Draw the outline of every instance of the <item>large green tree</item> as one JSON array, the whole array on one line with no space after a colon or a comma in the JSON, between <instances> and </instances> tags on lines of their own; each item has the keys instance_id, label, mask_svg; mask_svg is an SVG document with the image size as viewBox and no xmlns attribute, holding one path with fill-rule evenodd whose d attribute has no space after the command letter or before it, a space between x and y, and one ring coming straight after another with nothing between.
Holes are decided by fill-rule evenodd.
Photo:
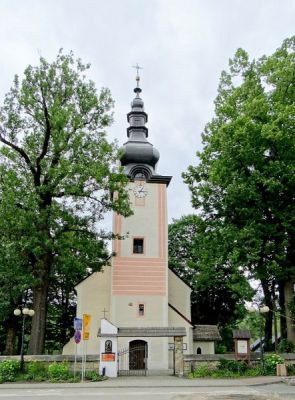
<instances>
[{"instance_id":1,"label":"large green tree","mask_svg":"<svg viewBox=\"0 0 295 400\"><path fill-rule=\"evenodd\" d=\"M295 37L288 39L271 56L264 56L257 60L250 60L248 54L240 48L229 64L229 71L222 73L215 105L215 116L207 125L203 134L203 150L197 153L200 163L196 166L190 166L185 176L185 181L191 189L193 206L201 213L203 219L210 225L214 220L215 227L221 231L225 228L230 234L221 239L231 254L235 253L237 265L261 282L266 304L272 309L274 302L274 293L278 289L283 314L290 315L288 303L295 276L295 220L295 134ZM287 323L289 339L295 340L294 327ZM266 331L271 337L271 312L266 323ZM284 328L286 319L282 319L283 334L287 334Z\"/></svg>"},{"instance_id":2,"label":"large green tree","mask_svg":"<svg viewBox=\"0 0 295 400\"><path fill-rule=\"evenodd\" d=\"M236 263L235 254L230 252L229 245L230 239L227 235L232 234L225 227L221 230L216 228L213 222L209 223L196 215L189 215L173 221L169 226L169 267L174 271L193 289L191 297L192 301L192 319L194 324L217 324L223 328L228 325L233 325L245 315L245 301L251 299L253 292L245 276L242 275Z\"/></svg>"},{"instance_id":3,"label":"large green tree","mask_svg":"<svg viewBox=\"0 0 295 400\"><path fill-rule=\"evenodd\" d=\"M101 242L102 238L99 222L107 211L114 210L125 215L130 215L128 195L125 189L127 179L118 166L118 151L116 145L107 141L105 129L112 121L111 111L113 102L108 89L103 89L98 93L93 82L88 80L85 75L89 65L83 65L80 60L75 60L72 53L65 55L61 50L52 64L41 58L38 67L28 66L21 81L16 75L12 88L5 97L3 105L0 110L0 213L6 222L1 224L0 234L7 246L0 249L0 254L6 268L1 277L6 280L6 271L15 276L19 290L12 291L13 302L19 302L19 298L23 299L24 289L31 288L35 313L32 322L32 330L29 348L31 354L43 353L46 322L48 294L52 282L56 282L57 276L75 274L73 270L82 268L85 274L100 268L106 252Z\"/></svg>"}]
</instances>

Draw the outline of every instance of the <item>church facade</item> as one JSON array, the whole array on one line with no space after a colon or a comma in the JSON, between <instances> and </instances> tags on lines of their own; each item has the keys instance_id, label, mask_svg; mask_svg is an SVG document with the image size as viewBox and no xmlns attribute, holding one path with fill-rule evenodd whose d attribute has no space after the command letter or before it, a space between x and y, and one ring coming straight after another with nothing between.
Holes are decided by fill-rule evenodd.
<instances>
[{"instance_id":1,"label":"church facade","mask_svg":"<svg viewBox=\"0 0 295 400\"><path fill-rule=\"evenodd\" d=\"M77 296L77 317L81 317L85 313L91 315L90 336L87 345L87 354L98 354L100 346L100 324L103 309L105 311L105 318L118 328L118 349L131 349L135 346L144 345L145 349L142 363L146 363L145 368L152 370L166 370L173 367L174 351L174 340L175 336L183 338L183 352L189 354L194 353L193 334L193 326L191 322L191 304L190 299L191 289L168 268L167 190L171 177L158 174L156 169L160 154L148 140L148 130L146 126L148 117L144 110L144 103L140 97L139 78L137 75L137 86L134 91L136 95L131 104L131 110L127 115L129 126L127 130L128 141L123 145L123 152L121 163L129 180L128 189L133 215L127 218L113 214L113 232L126 238L112 241L115 255L110 266L106 266L101 272L94 273L76 286ZM76 348L72 339L63 349L63 354L74 354Z\"/></svg>"}]
</instances>

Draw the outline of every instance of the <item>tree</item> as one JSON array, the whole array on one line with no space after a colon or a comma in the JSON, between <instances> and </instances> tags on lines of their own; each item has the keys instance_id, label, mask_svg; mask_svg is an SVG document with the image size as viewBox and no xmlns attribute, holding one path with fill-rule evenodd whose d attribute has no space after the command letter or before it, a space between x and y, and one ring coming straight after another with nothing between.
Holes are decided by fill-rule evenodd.
<instances>
[{"instance_id":1,"label":"tree","mask_svg":"<svg viewBox=\"0 0 295 400\"><path fill-rule=\"evenodd\" d=\"M29 348L30 353L35 354L42 353L44 345L48 295L51 279L56 276L58 268L67 268L66 275L73 267L65 262L65 254L73 253L71 259L80 259L84 273L100 269L105 249L95 255L95 251L104 247L101 242L103 238L99 228L99 223L106 211L113 210L124 215L130 215L128 195L125 189L127 179L118 166L118 152L116 144L107 142L105 129L112 121L111 108L113 103L108 89L102 89L98 94L93 82L86 79L85 73L89 67L79 60L75 61L72 53L65 55L60 51L55 61L50 64L44 58L40 58L40 65L36 67L29 66L25 71L22 82L16 75L12 89L5 97L4 104L0 111L1 176L0 197L0 213L6 216L8 231L1 231L1 236L6 237L13 231L11 242L21 263L16 260L18 267L24 269L24 275L29 281L26 286L32 289L35 315L32 321L32 331ZM5 251L8 268L14 262Z\"/></svg>"},{"instance_id":2,"label":"tree","mask_svg":"<svg viewBox=\"0 0 295 400\"><path fill-rule=\"evenodd\" d=\"M203 150L197 153L201 163L197 166L190 166L184 175L185 181L191 189L193 206L200 211L202 218L208 222L214 221L217 228L221 230L225 227L232 234L227 244L231 253L235 252L237 262L244 271L249 273L261 282L266 304L272 309L275 291L279 290L281 307L286 309L283 314L291 315L287 306L291 288L295 278L294 236L295 194L295 140L294 131L295 109L295 36L284 41L281 47L270 56L264 56L257 60L250 61L247 53L240 48L229 64L229 72L222 72L218 93L215 103L215 116L207 125L203 134ZM266 333L271 336L271 312L266 322ZM295 332L289 323L288 334L295 341ZM283 333L285 333L283 320Z\"/></svg>"},{"instance_id":3,"label":"tree","mask_svg":"<svg viewBox=\"0 0 295 400\"><path fill-rule=\"evenodd\" d=\"M247 280L240 272L235 262L235 254L230 254L227 244L229 242L228 233L224 227L223 231L215 229L214 222L210 224L199 216L193 215L187 215L169 225L169 252L169 267L188 284L192 287L192 317L193 323L216 324L223 328L229 325L233 325L245 315L244 300L250 300L253 293Z\"/></svg>"}]
</instances>

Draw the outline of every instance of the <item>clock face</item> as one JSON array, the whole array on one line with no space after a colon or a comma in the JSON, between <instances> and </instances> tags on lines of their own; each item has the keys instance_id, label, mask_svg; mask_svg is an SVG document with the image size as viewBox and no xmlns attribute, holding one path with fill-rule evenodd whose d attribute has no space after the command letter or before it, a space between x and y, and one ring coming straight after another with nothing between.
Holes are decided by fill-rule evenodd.
<instances>
[{"instance_id":1,"label":"clock face","mask_svg":"<svg viewBox=\"0 0 295 400\"><path fill-rule=\"evenodd\" d=\"M134 189L134 195L137 197L142 198L146 196L147 195L147 191L143 185L136 185Z\"/></svg>"}]
</instances>

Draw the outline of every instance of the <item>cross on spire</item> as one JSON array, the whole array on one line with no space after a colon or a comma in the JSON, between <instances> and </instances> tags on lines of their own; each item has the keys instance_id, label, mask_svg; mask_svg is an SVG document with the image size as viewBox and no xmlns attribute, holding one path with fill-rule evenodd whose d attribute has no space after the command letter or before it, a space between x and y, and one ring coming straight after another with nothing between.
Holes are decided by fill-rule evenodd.
<instances>
[{"instance_id":1,"label":"cross on spire","mask_svg":"<svg viewBox=\"0 0 295 400\"><path fill-rule=\"evenodd\" d=\"M144 69L143 68L142 66L141 68L137 62L135 66L132 67L135 68L137 71L136 79L137 83L137 87L139 87L139 83L140 79L139 72L140 69Z\"/></svg>"},{"instance_id":2,"label":"cross on spire","mask_svg":"<svg viewBox=\"0 0 295 400\"><path fill-rule=\"evenodd\" d=\"M104 317L102 318L106 319L106 313L108 312L104 307L104 311L103 309L102 311L104 315Z\"/></svg>"}]
</instances>

